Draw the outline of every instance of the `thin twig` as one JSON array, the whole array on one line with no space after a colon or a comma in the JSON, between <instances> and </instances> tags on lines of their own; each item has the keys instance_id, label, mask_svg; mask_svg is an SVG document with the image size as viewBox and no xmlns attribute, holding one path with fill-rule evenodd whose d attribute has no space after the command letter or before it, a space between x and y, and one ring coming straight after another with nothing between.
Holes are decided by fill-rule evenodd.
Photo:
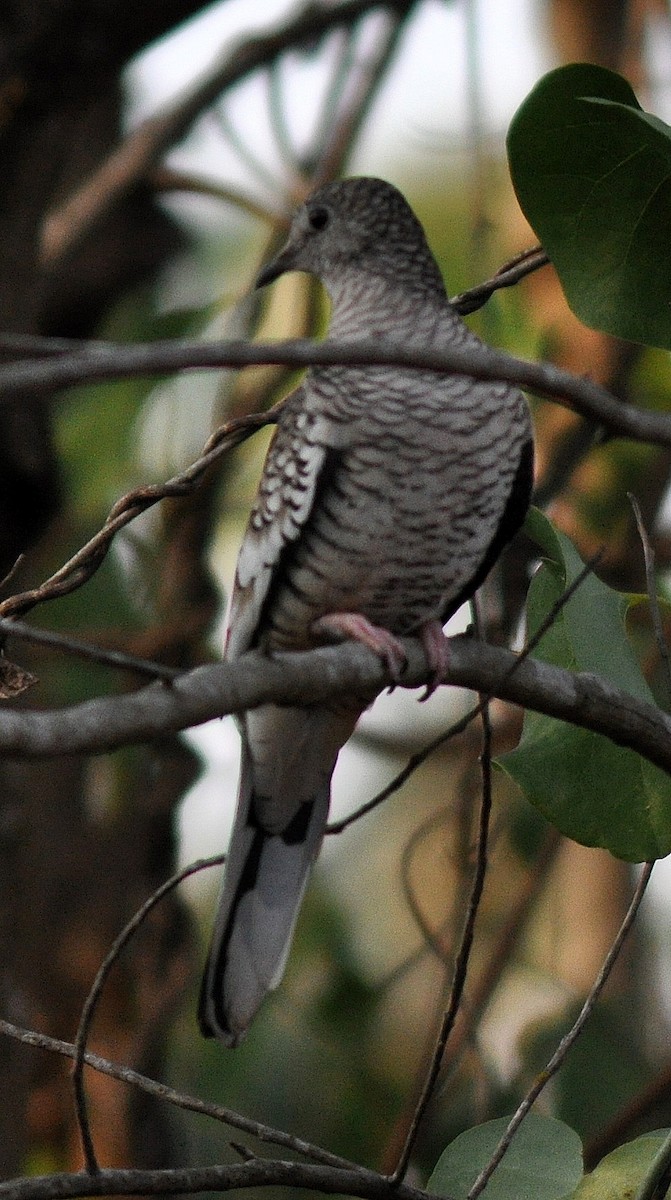
<instances>
[{"instance_id":1,"label":"thin twig","mask_svg":"<svg viewBox=\"0 0 671 1200\"><path fill-rule=\"evenodd\" d=\"M496 291L515 285L524 278L550 263L549 258L541 246L536 246L522 252L499 269L493 277L451 298L451 305L463 316L471 314L483 306Z\"/></svg>"},{"instance_id":2,"label":"thin twig","mask_svg":"<svg viewBox=\"0 0 671 1200\"><path fill-rule=\"evenodd\" d=\"M365 121L380 84L388 69L397 48L407 13L388 11L385 15L387 26L380 33L376 46L361 60L355 58L348 80L339 120L331 126L322 150L313 182L316 186L339 174L351 151L358 133Z\"/></svg>"},{"instance_id":3,"label":"thin twig","mask_svg":"<svg viewBox=\"0 0 671 1200\"><path fill-rule=\"evenodd\" d=\"M454 1033L446 1052L445 1063L451 1065L456 1061L465 1045L472 1036L479 1020L487 1006L494 990L500 981L503 967L519 937L534 901L547 878L548 869L561 843L561 835L551 828L527 878L523 883L512 907L497 935L492 951L469 996L469 1004L462 1009L462 1021Z\"/></svg>"},{"instance_id":4,"label":"thin twig","mask_svg":"<svg viewBox=\"0 0 671 1200\"><path fill-rule=\"evenodd\" d=\"M323 158L326 146L331 136L334 122L334 114L339 111L345 86L354 62L354 55L357 38L357 29L354 23L333 32L331 36L332 43L338 39L335 49L335 60L331 67L330 78L320 101L319 111L314 119L312 138L312 149L302 157L307 166L311 161L313 166ZM280 60L276 60L275 71L277 71Z\"/></svg>"},{"instance_id":5,"label":"thin twig","mask_svg":"<svg viewBox=\"0 0 671 1200\"><path fill-rule=\"evenodd\" d=\"M655 571L655 554L645 527L640 506L635 496L631 493L627 493L635 517L644 557L646 581L646 585L654 633L660 657L663 665L667 690L667 700L671 700L671 663L667 641L665 635L657 593Z\"/></svg>"},{"instance_id":6,"label":"thin twig","mask_svg":"<svg viewBox=\"0 0 671 1200\"><path fill-rule=\"evenodd\" d=\"M483 57L481 17L478 0L465 0L463 7L465 31L465 59L466 75L464 100L466 111L466 160L468 164L468 176L465 182L468 198L469 223L468 263L472 277L479 278L488 260L492 233L492 221L488 219L487 204L492 195L491 178L491 157L485 148L485 125L483 85ZM486 311L482 328L486 334L490 332L490 310Z\"/></svg>"},{"instance_id":7,"label":"thin twig","mask_svg":"<svg viewBox=\"0 0 671 1200\"><path fill-rule=\"evenodd\" d=\"M467 710L467 713L444 730L420 750L411 755L406 764L391 781L368 801L361 805L354 811L341 819L329 823L326 830L327 834L339 834L378 807L399 790L404 784L435 750L463 732L479 714L479 705Z\"/></svg>"},{"instance_id":8,"label":"thin twig","mask_svg":"<svg viewBox=\"0 0 671 1200\"><path fill-rule=\"evenodd\" d=\"M666 1195L671 1175L671 1133L669 1133L663 1143L645 1174L640 1186L632 1200L663 1200Z\"/></svg>"},{"instance_id":9,"label":"thin twig","mask_svg":"<svg viewBox=\"0 0 671 1200\"><path fill-rule=\"evenodd\" d=\"M151 173L150 182L156 191L180 191L210 197L268 223L275 225L288 224L288 213L277 211L240 188L222 184L209 179L202 178L164 166L159 166Z\"/></svg>"},{"instance_id":10,"label":"thin twig","mask_svg":"<svg viewBox=\"0 0 671 1200\"><path fill-rule=\"evenodd\" d=\"M231 1109L176 1090L128 1067L108 1060L87 1050L83 1060L88 1067L186 1111L193 1112L230 1126L264 1143L276 1145L324 1164L349 1169L358 1169L355 1164L301 1138L244 1116ZM26 1045L73 1059L75 1055L75 1045L0 1019L0 1034Z\"/></svg>"},{"instance_id":11,"label":"thin twig","mask_svg":"<svg viewBox=\"0 0 671 1200\"><path fill-rule=\"evenodd\" d=\"M445 824L450 815L449 811L443 809L433 813L416 828L403 848L401 860L401 880L405 901L418 928L423 941L422 952L427 946L444 966L447 961L447 955L443 940L442 928L448 929L448 923L444 921L438 932L433 930L424 916L412 886L410 874L413 857L419 844L438 827Z\"/></svg>"},{"instance_id":12,"label":"thin twig","mask_svg":"<svg viewBox=\"0 0 671 1200\"><path fill-rule=\"evenodd\" d=\"M574 1024L561 1041L545 1067L539 1074L515 1113L485 1168L480 1172L468 1194L467 1200L476 1200L483 1190L507 1151L519 1127L541 1092L563 1064L571 1048L583 1030L609 977L637 914L653 870L654 862L649 862L644 865L629 907L601 968Z\"/></svg>"},{"instance_id":13,"label":"thin twig","mask_svg":"<svg viewBox=\"0 0 671 1200\"><path fill-rule=\"evenodd\" d=\"M299 176L297 151L293 143L286 117L286 106L284 102L284 94L282 74L283 59L277 56L269 66L267 81L267 101L271 127L276 147L282 162L282 169L285 176L295 182Z\"/></svg>"},{"instance_id":14,"label":"thin twig","mask_svg":"<svg viewBox=\"0 0 671 1200\"><path fill-rule=\"evenodd\" d=\"M82 1008L74 1046L74 1060L72 1072L75 1112L82 1145L86 1170L92 1174L99 1172L100 1168L96 1157L88 1115L86 1096L83 1081L83 1070L87 1052L87 1043L96 1008L109 973L125 946L156 905L188 877L207 868L225 863L225 854L220 854L212 857L196 861L176 873L155 890L119 933L99 968Z\"/></svg>"},{"instance_id":15,"label":"thin twig","mask_svg":"<svg viewBox=\"0 0 671 1200\"><path fill-rule=\"evenodd\" d=\"M274 174L263 162L240 133L234 124L228 112L222 105L218 105L213 111L213 115L216 119L219 127L230 147L234 151L242 165L263 185L267 188L270 194L274 194L277 190L277 184ZM288 224L288 211L287 220L283 224Z\"/></svg>"},{"instance_id":16,"label":"thin twig","mask_svg":"<svg viewBox=\"0 0 671 1200\"><path fill-rule=\"evenodd\" d=\"M62 651L67 654L100 664L169 682L182 674L182 670L151 661L120 651L103 647L51 631L36 628L14 618L0 618L0 637L3 641L9 637Z\"/></svg>"},{"instance_id":17,"label":"thin twig","mask_svg":"<svg viewBox=\"0 0 671 1200\"><path fill-rule=\"evenodd\" d=\"M146 510L166 498L183 496L194 492L205 473L220 457L262 427L276 420L278 405L264 413L247 415L230 421L215 432L206 443L202 455L185 470L163 484L144 486L133 490L116 502L100 530L47 580L37 587L14 595L0 602L0 619L24 613L40 603L68 594L88 581L101 565L117 533Z\"/></svg>"},{"instance_id":18,"label":"thin twig","mask_svg":"<svg viewBox=\"0 0 671 1200\"><path fill-rule=\"evenodd\" d=\"M395 1184L404 1178L421 1123L434 1091L449 1038L455 1023L462 1001L473 943L476 919L484 887L487 867L487 852L492 803L491 768L491 753L492 733L489 715L489 696L481 696L479 706L482 722L481 778L482 784L475 866L461 940L455 958L450 994L438 1035L431 1063L396 1167L390 1178ZM477 626L477 608L473 603Z\"/></svg>"}]
</instances>

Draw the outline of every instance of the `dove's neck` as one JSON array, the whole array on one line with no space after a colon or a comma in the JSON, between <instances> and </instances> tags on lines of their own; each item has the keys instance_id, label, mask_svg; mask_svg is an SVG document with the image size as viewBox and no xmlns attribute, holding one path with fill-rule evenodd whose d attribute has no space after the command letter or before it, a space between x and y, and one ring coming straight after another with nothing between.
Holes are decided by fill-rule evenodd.
<instances>
[{"instance_id":1,"label":"dove's neck","mask_svg":"<svg viewBox=\"0 0 671 1200\"><path fill-rule=\"evenodd\" d=\"M436 337L445 336L446 329L461 322L448 304L442 283L431 279L426 286L408 286L408 282L361 272L352 272L349 276L342 272L337 279L324 281L331 303L331 314L328 333L329 340L385 340L397 342L418 341L425 345Z\"/></svg>"}]
</instances>

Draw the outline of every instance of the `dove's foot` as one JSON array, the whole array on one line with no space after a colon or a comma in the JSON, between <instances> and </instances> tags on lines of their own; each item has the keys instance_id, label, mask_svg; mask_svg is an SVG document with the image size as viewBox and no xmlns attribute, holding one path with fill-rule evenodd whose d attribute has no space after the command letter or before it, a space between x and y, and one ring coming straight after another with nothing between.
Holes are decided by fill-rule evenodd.
<instances>
[{"instance_id":1,"label":"dove's foot","mask_svg":"<svg viewBox=\"0 0 671 1200\"><path fill-rule=\"evenodd\" d=\"M406 656L400 640L388 630L373 624L362 615L355 612L336 612L320 617L312 623L312 631L318 635L325 635L339 639L353 639L365 645L381 658L395 681L399 680L406 663Z\"/></svg>"},{"instance_id":2,"label":"dove's foot","mask_svg":"<svg viewBox=\"0 0 671 1200\"><path fill-rule=\"evenodd\" d=\"M421 630L421 638L429 666L431 678L421 699L426 700L436 689L441 684L447 682L450 661L449 642L444 633L441 623L436 619L425 624Z\"/></svg>"}]
</instances>

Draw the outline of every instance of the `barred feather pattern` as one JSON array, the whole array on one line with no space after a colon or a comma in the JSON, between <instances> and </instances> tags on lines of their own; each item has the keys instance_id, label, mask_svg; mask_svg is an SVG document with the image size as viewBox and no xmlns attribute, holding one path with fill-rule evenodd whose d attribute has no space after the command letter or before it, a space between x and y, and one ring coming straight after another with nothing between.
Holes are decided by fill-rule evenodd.
<instances>
[{"instance_id":1,"label":"barred feather pattern","mask_svg":"<svg viewBox=\"0 0 671 1200\"><path fill-rule=\"evenodd\" d=\"M314 621L334 613L356 613L395 636L412 635L437 620L443 624L479 581L499 543L508 539L524 517L530 484L530 417L524 396L510 385L460 376L382 366L313 368L283 406L240 553L230 614L226 656L232 659L254 645L268 652L310 648L325 637L315 632ZM281 977L301 897L325 826L331 776L339 749L350 734L365 702L355 695L331 707L282 709L269 705L248 714L242 724L243 762L238 810L215 931L201 996L200 1028L232 1045L241 1039L267 991ZM308 200L295 218L286 247L261 277L264 283L291 269L310 271L324 282L333 307L328 335L338 341L369 339L431 349L453 345L487 351L450 307L437 266L417 220L398 191L380 180L361 179L330 185Z\"/></svg>"}]
</instances>

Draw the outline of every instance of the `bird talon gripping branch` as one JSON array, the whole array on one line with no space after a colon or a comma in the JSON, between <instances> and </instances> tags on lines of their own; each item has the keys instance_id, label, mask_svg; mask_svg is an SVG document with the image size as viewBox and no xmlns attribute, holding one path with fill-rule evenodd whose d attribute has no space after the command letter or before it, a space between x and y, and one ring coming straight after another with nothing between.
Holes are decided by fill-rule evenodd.
<instances>
[{"instance_id":1,"label":"bird talon gripping branch","mask_svg":"<svg viewBox=\"0 0 671 1200\"><path fill-rule=\"evenodd\" d=\"M450 661L448 640L443 632L442 623L438 621L429 621L422 627L421 637L430 671L430 679L420 699L422 702L427 700L441 684L447 682Z\"/></svg>"},{"instance_id":2,"label":"bird talon gripping branch","mask_svg":"<svg viewBox=\"0 0 671 1200\"><path fill-rule=\"evenodd\" d=\"M326 633L358 637L400 673L405 662L399 638L422 634L436 686L447 672L447 647L439 628L476 590L524 518L531 486L533 453L528 409L522 393L508 384L419 369L344 365L308 371L300 387L283 403L238 561L225 653L228 661L257 646L267 651L301 649L323 642ZM268 990L281 978L302 896L327 823L331 772L366 703L363 697L351 694L329 704L291 707L265 704L241 718L242 757L238 805L201 995L199 1015L202 1032L234 1046L241 1040ZM294 216L286 246L262 272L257 283L264 286L288 271L306 271L322 281L331 300L330 338L339 342L380 339L399 347L430 350L455 344L481 357L484 347L453 310L421 227L402 195L382 180L363 178L329 184L307 199Z\"/></svg>"},{"instance_id":3,"label":"bird talon gripping branch","mask_svg":"<svg viewBox=\"0 0 671 1200\"><path fill-rule=\"evenodd\" d=\"M392 677L397 684L408 662L401 641L388 630L374 625L361 614L352 612L337 612L320 617L312 623L311 630L318 636L324 634L328 637L334 637L338 640L345 639L355 640L366 646L384 662Z\"/></svg>"}]
</instances>

